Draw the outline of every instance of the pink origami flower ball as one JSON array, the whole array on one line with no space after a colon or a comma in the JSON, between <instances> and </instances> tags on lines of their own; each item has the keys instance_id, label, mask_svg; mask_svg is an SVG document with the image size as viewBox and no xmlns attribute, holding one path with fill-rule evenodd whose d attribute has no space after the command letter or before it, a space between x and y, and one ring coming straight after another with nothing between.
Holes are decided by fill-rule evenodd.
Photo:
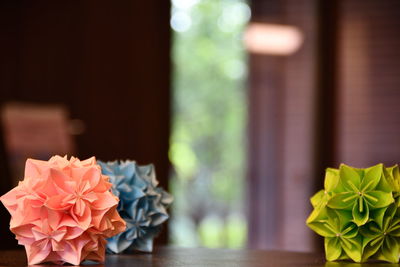
<instances>
[{"instance_id":1,"label":"pink origami flower ball","mask_svg":"<svg viewBox=\"0 0 400 267\"><path fill-rule=\"evenodd\" d=\"M16 236L18 243L25 246L29 265L50 262L58 264L67 263L78 265L85 260L104 262L106 239L124 231L126 226L116 210L119 200L110 190L111 186L108 176L102 175L101 170L94 157L81 161L73 156L69 161L67 157L54 156L48 161L30 159L26 161L24 180L16 187L4 195L0 199L11 215L10 229Z\"/></svg>"}]
</instances>

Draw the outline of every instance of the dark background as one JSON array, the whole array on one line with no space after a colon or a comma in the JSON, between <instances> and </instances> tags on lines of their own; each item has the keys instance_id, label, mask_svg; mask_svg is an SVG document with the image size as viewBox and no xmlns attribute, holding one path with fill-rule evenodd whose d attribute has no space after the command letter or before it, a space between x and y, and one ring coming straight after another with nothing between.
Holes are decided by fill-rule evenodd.
<instances>
[{"instance_id":1,"label":"dark background","mask_svg":"<svg viewBox=\"0 0 400 267\"><path fill-rule=\"evenodd\" d=\"M85 132L75 138L78 158L86 158L95 155L98 159L107 160L123 159L127 158L134 159L141 164L154 163L160 183L166 188L169 164L167 154L169 136L170 68L170 54L169 1L152 1L0 1L0 105L12 101L42 104L62 104L68 108L71 118L82 120L85 125ZM10 217L2 206L0 212L0 248L7 248L16 243L7 226ZM10 177L4 145L0 158L0 195L10 190ZM166 235L157 240L166 241Z\"/></svg>"}]
</instances>

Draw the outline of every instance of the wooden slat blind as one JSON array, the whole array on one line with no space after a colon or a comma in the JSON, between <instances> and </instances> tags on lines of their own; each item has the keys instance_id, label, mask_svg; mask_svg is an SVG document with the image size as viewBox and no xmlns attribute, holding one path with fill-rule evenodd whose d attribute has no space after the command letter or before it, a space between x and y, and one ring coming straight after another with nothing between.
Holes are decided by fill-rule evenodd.
<instances>
[{"instance_id":1,"label":"wooden slat blind","mask_svg":"<svg viewBox=\"0 0 400 267\"><path fill-rule=\"evenodd\" d=\"M339 77L338 94L339 111L338 116L338 147L337 162L344 162L358 166L363 167L381 162L388 164L398 163L400 159L400 38L399 30L400 26L400 2L395 0L376 1L370 0L350 0L341 2L340 9L341 16L338 39L339 49L339 56L338 73Z\"/></svg>"},{"instance_id":2,"label":"wooden slat blind","mask_svg":"<svg viewBox=\"0 0 400 267\"><path fill-rule=\"evenodd\" d=\"M353 0L337 1L315 0L259 1L253 0L253 20L259 22L287 24L299 27L305 38L303 46L296 54L285 57L266 55L251 55L249 96L250 108L249 119L250 123L249 170L249 245L253 247L296 250L322 249L322 243L312 242L317 236L305 227L305 220L311 209L308 198L323 185L324 167L337 167L342 162L359 167L364 167L382 162L388 165L398 163L400 158L400 2L396 0Z\"/></svg>"}]
</instances>

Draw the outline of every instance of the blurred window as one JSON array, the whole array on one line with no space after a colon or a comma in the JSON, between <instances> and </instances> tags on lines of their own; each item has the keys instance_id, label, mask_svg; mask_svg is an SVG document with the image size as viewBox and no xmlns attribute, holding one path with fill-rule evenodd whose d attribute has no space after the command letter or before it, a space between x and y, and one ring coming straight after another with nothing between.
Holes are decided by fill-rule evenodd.
<instances>
[{"instance_id":1,"label":"blurred window","mask_svg":"<svg viewBox=\"0 0 400 267\"><path fill-rule=\"evenodd\" d=\"M247 226L244 214L245 172L245 132L247 103L246 99L245 80L247 73L246 55L242 42L243 31L250 17L250 9L245 1L237 0L172 0L171 25L173 32L172 58L174 66L173 79L173 104L172 131L169 155L173 168L170 187L176 201L172 209L173 216L170 225L172 243L179 246L234 247L242 247L246 244Z\"/></svg>"}]
</instances>

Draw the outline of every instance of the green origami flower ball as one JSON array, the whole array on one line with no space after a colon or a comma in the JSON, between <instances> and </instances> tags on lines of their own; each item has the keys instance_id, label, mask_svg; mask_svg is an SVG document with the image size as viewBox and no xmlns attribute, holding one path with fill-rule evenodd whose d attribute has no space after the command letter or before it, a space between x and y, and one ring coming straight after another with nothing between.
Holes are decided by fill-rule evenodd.
<instances>
[{"instance_id":1,"label":"green origami flower ball","mask_svg":"<svg viewBox=\"0 0 400 267\"><path fill-rule=\"evenodd\" d=\"M388 168L381 164L364 169L354 168L341 163L339 169L328 168L325 175L324 190L320 190L311 199L311 203L314 209L306 221L307 225L318 234L324 237L326 259L329 261L350 259L356 262L366 262L369 258L395 263L399 262L400 246L400 177L398 165Z\"/></svg>"}]
</instances>

